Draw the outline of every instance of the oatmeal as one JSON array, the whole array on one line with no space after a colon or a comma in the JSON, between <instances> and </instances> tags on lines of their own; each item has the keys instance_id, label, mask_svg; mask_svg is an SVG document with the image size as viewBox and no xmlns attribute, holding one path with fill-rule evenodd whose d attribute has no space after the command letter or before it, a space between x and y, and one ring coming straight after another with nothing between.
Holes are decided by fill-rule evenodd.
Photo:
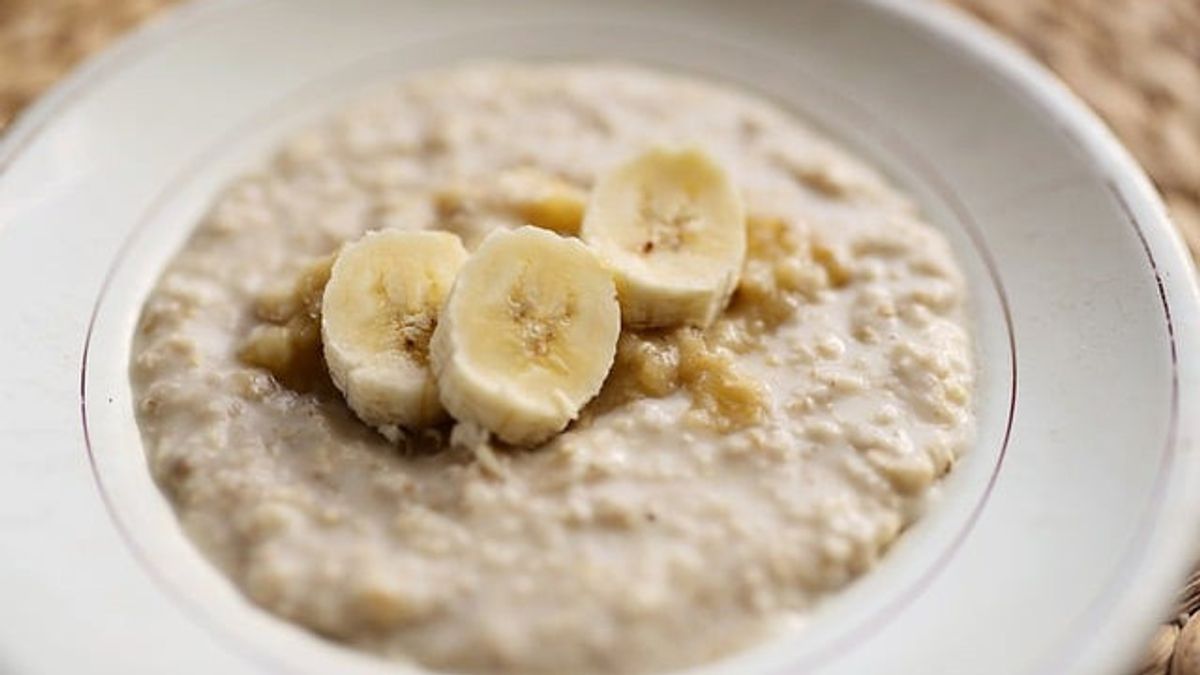
<instances>
[{"instance_id":1,"label":"oatmeal","mask_svg":"<svg viewBox=\"0 0 1200 675\"><path fill-rule=\"evenodd\" d=\"M372 95L288 142L269 164L229 185L145 301L130 363L139 423L152 472L194 542L254 603L340 643L433 669L485 673L629 673L662 671L704 663L781 634L828 596L871 568L909 524L972 439L973 354L964 311L965 287L948 245L905 198L871 170L782 112L748 94L626 66L484 64L424 74ZM726 167L746 204L746 258L727 306L707 327L623 328L603 388L568 428L535 448L508 447L472 427L445 422L417 432L381 434L354 414L327 373L320 335L321 297L337 250L370 230L454 232L474 252L491 231L529 224L572 238L579 233L597 177L655 143L699 144Z\"/></svg>"}]
</instances>

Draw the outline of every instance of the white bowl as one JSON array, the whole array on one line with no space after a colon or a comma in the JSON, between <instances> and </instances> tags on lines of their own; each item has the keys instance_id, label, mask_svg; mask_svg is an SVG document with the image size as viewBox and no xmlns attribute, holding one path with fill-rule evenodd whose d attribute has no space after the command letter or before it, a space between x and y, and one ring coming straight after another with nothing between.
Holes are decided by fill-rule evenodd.
<instances>
[{"instance_id":1,"label":"white bowl","mask_svg":"<svg viewBox=\"0 0 1200 675\"><path fill-rule=\"evenodd\" d=\"M818 610L805 630L696 672L947 673L1119 673L1135 659L1190 562L1200 499L1194 422L1200 412L1197 298L1188 259L1147 179L1102 125L1045 72L980 28L939 6L878 0L827 2L680 0L604 2L379 0L274 2L215 0L185 7L86 65L21 118L0 146L0 307L5 312L0 366L0 670L19 672L394 672L405 670L324 642L249 605L187 542L147 472L132 411L127 371L131 332L142 298L221 183L260 158L279 137L367 86L426 66L475 57L624 59L730 80L774 97L882 167L909 190L952 242L969 276L980 367L979 441L948 481L943 498L870 574Z\"/></svg>"}]
</instances>

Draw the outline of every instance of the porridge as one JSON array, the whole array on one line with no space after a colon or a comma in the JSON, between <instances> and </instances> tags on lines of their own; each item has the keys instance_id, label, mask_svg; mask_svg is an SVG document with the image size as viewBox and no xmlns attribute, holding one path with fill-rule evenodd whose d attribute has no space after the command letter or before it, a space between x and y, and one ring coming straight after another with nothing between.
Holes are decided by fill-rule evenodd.
<instances>
[{"instance_id":1,"label":"porridge","mask_svg":"<svg viewBox=\"0 0 1200 675\"><path fill-rule=\"evenodd\" d=\"M662 671L704 663L791 630L819 601L871 568L916 517L972 438L973 353L964 313L965 287L949 247L906 198L871 170L777 109L742 92L626 66L479 64L423 74L374 94L288 141L268 164L229 185L148 297L135 334L131 369L137 416L152 472L193 541L255 604L339 643L429 668L477 673L614 673ZM513 427L510 418L528 419L517 398L469 399L477 384L465 378L452 398L441 385L471 336L488 332L468 324L481 312L455 307L471 282L486 296L489 278L508 285L505 267L484 265L519 237L576 254L561 285L601 284L596 298L530 324L523 301L505 300L526 331L526 348L541 354L560 317L598 316L560 376L590 378L575 407L549 425ZM621 192L601 178L649 147L697 147L672 185L724 179L737 190L709 201L699 215L682 208L659 219L679 225L639 243L641 250L687 248L691 223L724 218L745 233L705 253L734 273L715 277L702 299L654 285L647 307L628 302L640 281L616 274L619 311L610 277L588 279L588 248L605 248L596 228L635 217L604 200ZM429 386L396 390L408 375L367 378L342 326L366 326L352 299L399 290L353 283L351 253L419 239L426 245L403 269L431 268L419 292L432 299L384 326L379 349L410 349L408 368ZM530 312L543 311L559 284L534 279ZM502 421L471 417L484 404L503 409ZM708 274L702 260L679 266L678 275Z\"/></svg>"}]
</instances>

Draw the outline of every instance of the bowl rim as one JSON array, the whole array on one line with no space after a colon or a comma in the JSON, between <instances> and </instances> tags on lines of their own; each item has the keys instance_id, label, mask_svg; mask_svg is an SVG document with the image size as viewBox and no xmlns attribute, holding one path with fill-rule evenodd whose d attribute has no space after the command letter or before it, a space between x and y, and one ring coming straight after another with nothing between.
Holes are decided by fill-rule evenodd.
<instances>
[{"instance_id":1,"label":"bowl rim","mask_svg":"<svg viewBox=\"0 0 1200 675\"><path fill-rule=\"evenodd\" d=\"M1159 477L1162 499L1142 517L1145 542L1158 537L1159 545L1131 546L1120 558L1121 577L1127 579L1138 573L1138 593L1121 593L1122 589L1110 586L1085 612L1082 625L1075 625L1068 643L1052 650L1056 655L1036 672L1055 673L1077 658L1084 645L1102 643L1107 611L1144 619L1144 629L1119 634L1107 629L1108 646L1103 651L1132 669L1159 621L1168 618L1163 611L1200 555L1200 541L1195 537L1194 526L1200 519L1200 495L1179 483L1200 468L1200 458L1187 456L1200 429L1200 397L1187 394L1200 384L1200 359L1180 346L1180 333L1192 334L1200 317L1200 291L1197 286L1196 265L1149 176L1103 120L1057 76L1016 45L960 9L939 3L906 3L893 0L863 0L866 4L885 11L908 24L933 32L955 48L976 57L989 67L982 70L1055 121L1058 132L1080 150L1087 164L1099 172L1138 239L1152 269L1167 326L1172 372L1171 419Z\"/></svg>"}]
</instances>

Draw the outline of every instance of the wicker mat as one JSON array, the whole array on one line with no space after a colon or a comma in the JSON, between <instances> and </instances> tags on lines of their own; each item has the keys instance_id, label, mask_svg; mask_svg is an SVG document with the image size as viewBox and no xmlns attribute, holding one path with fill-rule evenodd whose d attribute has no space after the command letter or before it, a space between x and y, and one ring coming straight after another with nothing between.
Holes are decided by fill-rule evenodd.
<instances>
[{"instance_id":1,"label":"wicker mat","mask_svg":"<svg viewBox=\"0 0 1200 675\"><path fill-rule=\"evenodd\" d=\"M1200 256L1200 0L950 0L1013 38L1054 70L1103 116L1150 173L1165 198L1174 219L1195 256ZM76 63L127 30L179 0L0 0L0 131L26 105ZM1200 675L1200 573L1189 581L1177 608L1157 634L1137 675Z\"/></svg>"}]
</instances>

